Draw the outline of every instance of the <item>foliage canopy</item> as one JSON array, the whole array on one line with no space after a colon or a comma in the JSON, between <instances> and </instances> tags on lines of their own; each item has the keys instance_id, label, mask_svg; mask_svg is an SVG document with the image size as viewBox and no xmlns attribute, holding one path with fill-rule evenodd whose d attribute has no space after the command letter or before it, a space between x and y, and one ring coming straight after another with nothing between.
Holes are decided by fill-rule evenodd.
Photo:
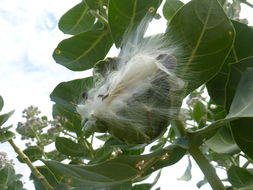
<instances>
[{"instance_id":1,"label":"foliage canopy","mask_svg":"<svg viewBox=\"0 0 253 190\"><path fill-rule=\"evenodd\" d=\"M52 189L117 190L149 190L155 185L160 176L160 171L153 183L139 183L147 178L154 172L176 163L184 156L192 156L205 175L204 179L197 184L199 188L207 182L216 190L235 189L239 190L248 189L253 189L253 175L251 170L253 155L253 68L253 30L245 21L239 19L239 10L241 2L251 6L248 2L235 0L231 4L223 0L192 0L186 4L176 0L166 0L163 5L162 0L83 0L63 15L59 22L59 29L64 33L72 36L60 42L53 53L53 57L57 63L73 71L82 71L93 68L93 76L60 83L49 96L53 102L53 121L41 115L37 108L29 107L22 113L27 122L19 122L16 131L25 139L34 141L26 144L27 148L22 151L16 146L13 140L15 134L7 127L1 127L9 118L14 111L0 115L0 143L9 142L17 153L20 162L25 162L31 169L32 173L30 177L34 182L36 190ZM185 86L179 97L170 96L171 106L181 107L180 112L167 123L166 127L159 127L159 134L149 141L141 139L143 134L141 130L126 130L119 127L97 122L92 130L84 130L85 121L77 111L76 106L84 101L87 91L95 86L105 79L106 69L115 66L121 54L116 58L106 58L107 54L114 44L120 50L125 42L125 36L131 34L147 15L154 19L159 19L158 8L162 5L163 17L169 22L166 31L162 34L155 36L180 47L180 52L172 55L177 64L174 69L175 75L184 81ZM0 189L23 189L22 184L10 164L0 167ZM215 172L216 166L226 170L229 184L226 188ZM181 180L191 180L191 162L189 158L189 165ZM48 152L45 146L55 143L55 150ZM33 162L41 160L44 165L34 167ZM0 112L5 102L0 96ZM94 148L94 141L101 143L100 148ZM161 125L158 120L154 120L156 125ZM122 136L126 136L128 141L122 140ZM12 182L8 176L14 176ZM184 98L186 103L182 104Z\"/></svg>"}]
</instances>

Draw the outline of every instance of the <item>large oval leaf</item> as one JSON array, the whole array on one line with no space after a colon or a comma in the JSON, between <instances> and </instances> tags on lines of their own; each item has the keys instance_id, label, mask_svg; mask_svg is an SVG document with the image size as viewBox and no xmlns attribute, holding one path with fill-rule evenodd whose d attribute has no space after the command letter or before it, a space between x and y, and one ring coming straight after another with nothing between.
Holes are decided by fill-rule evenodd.
<instances>
[{"instance_id":1,"label":"large oval leaf","mask_svg":"<svg viewBox=\"0 0 253 190\"><path fill-rule=\"evenodd\" d=\"M212 78L220 69L224 62L231 48L234 38L234 30L230 21L227 17L219 3L215 0L192 0L180 9L172 19L167 30L166 36L170 42L179 46L177 56L178 59L177 74L188 82L187 89L188 93L195 89Z\"/></svg>"},{"instance_id":2,"label":"large oval leaf","mask_svg":"<svg viewBox=\"0 0 253 190\"><path fill-rule=\"evenodd\" d=\"M56 179L52 173L47 167L43 166L38 166L36 167L39 171L46 179L49 183L54 189L55 190L56 190L56 185L57 187L58 183ZM31 172L30 179L32 180L36 190L46 190L44 185L40 182L42 181L32 173ZM63 190L62 188L61 190Z\"/></svg>"},{"instance_id":3,"label":"large oval leaf","mask_svg":"<svg viewBox=\"0 0 253 190\"><path fill-rule=\"evenodd\" d=\"M228 123L230 123L232 131L233 136L236 143L242 151L244 151L249 157L253 158L253 151L249 147L253 146L253 139L252 135L253 131L252 129L253 115L253 82L252 84L253 78L253 67L244 72L239 84L233 101L228 115L223 119L217 121L206 127L201 129L194 132L195 138L199 140L200 139L209 138L214 135L218 128L222 127Z\"/></svg>"},{"instance_id":4,"label":"large oval leaf","mask_svg":"<svg viewBox=\"0 0 253 190\"><path fill-rule=\"evenodd\" d=\"M247 58L248 57L253 55L253 29L245 24L236 21L232 21L236 32L236 36L234 44L229 56L226 61L221 70L214 78L207 83L208 92L211 97L216 103L225 107L227 111L228 111L231 104L238 84L240 80L241 76L240 72L243 72L246 68L250 66L250 63L245 63L250 61L250 58ZM245 58L248 60L244 60ZM235 63L237 64L230 64Z\"/></svg>"},{"instance_id":5,"label":"large oval leaf","mask_svg":"<svg viewBox=\"0 0 253 190\"><path fill-rule=\"evenodd\" d=\"M239 84L234 98L228 115L227 118L248 117L253 117L253 72L253 67L243 73L242 78Z\"/></svg>"},{"instance_id":6,"label":"large oval leaf","mask_svg":"<svg viewBox=\"0 0 253 190\"><path fill-rule=\"evenodd\" d=\"M95 19L96 18L89 13L89 9L85 3L86 2L81 2L72 8L61 17L58 24L60 30L65 33L74 35L88 30L93 26Z\"/></svg>"},{"instance_id":7,"label":"large oval leaf","mask_svg":"<svg viewBox=\"0 0 253 190\"><path fill-rule=\"evenodd\" d=\"M0 127L11 117L14 112L15 111L11 111L11 112L4 114L0 115Z\"/></svg>"},{"instance_id":8,"label":"large oval leaf","mask_svg":"<svg viewBox=\"0 0 253 190\"><path fill-rule=\"evenodd\" d=\"M15 133L12 132L4 129L0 129L0 142L3 143L8 141L14 138L15 137Z\"/></svg>"},{"instance_id":9,"label":"large oval leaf","mask_svg":"<svg viewBox=\"0 0 253 190\"><path fill-rule=\"evenodd\" d=\"M91 9L96 10L100 10L100 11L104 9L103 6L108 6L108 1L110 0L85 0L85 2L89 7Z\"/></svg>"},{"instance_id":10,"label":"large oval leaf","mask_svg":"<svg viewBox=\"0 0 253 190\"><path fill-rule=\"evenodd\" d=\"M89 153L85 147L80 144L76 143L70 139L63 137L57 137L55 143L56 149L61 153L65 155L77 157L75 156L83 156L88 154L86 153Z\"/></svg>"},{"instance_id":11,"label":"large oval leaf","mask_svg":"<svg viewBox=\"0 0 253 190\"><path fill-rule=\"evenodd\" d=\"M205 140L205 144L215 152L223 154L234 154L240 152L240 150L236 144L232 136L232 133L229 127L225 126L223 127L217 131L217 133L210 139L206 141Z\"/></svg>"},{"instance_id":12,"label":"large oval leaf","mask_svg":"<svg viewBox=\"0 0 253 190\"><path fill-rule=\"evenodd\" d=\"M166 0L166 1L163 7L163 14L165 18L169 21L170 21L175 14L179 9L180 8L185 4L178 0Z\"/></svg>"},{"instance_id":13,"label":"large oval leaf","mask_svg":"<svg viewBox=\"0 0 253 190\"><path fill-rule=\"evenodd\" d=\"M53 58L54 58L56 62L66 67L71 70L80 71L92 68L92 67L97 61L101 60L105 57L112 45L112 42L110 34L108 30L102 30L92 30L84 32L64 40L58 45L53 54Z\"/></svg>"},{"instance_id":14,"label":"large oval leaf","mask_svg":"<svg viewBox=\"0 0 253 190\"><path fill-rule=\"evenodd\" d=\"M228 176L229 183L230 182L233 186L234 187L238 188L240 187L244 187L249 185L253 185L253 174L246 169L245 168L241 168L237 166L231 166L227 172Z\"/></svg>"},{"instance_id":15,"label":"large oval leaf","mask_svg":"<svg viewBox=\"0 0 253 190\"><path fill-rule=\"evenodd\" d=\"M232 21L234 27L236 31L236 36L233 49L233 56L234 56L236 61L238 61L249 56L253 55L253 28L243 23L241 23L237 21Z\"/></svg>"},{"instance_id":16,"label":"large oval leaf","mask_svg":"<svg viewBox=\"0 0 253 190\"><path fill-rule=\"evenodd\" d=\"M230 72L226 82L225 90L225 94L224 105L227 111L228 110L229 110L233 101L234 98L240 81L243 76L244 71L248 70L246 69L252 67L253 67L253 56L251 57L245 58L238 62L230 65Z\"/></svg>"},{"instance_id":17,"label":"large oval leaf","mask_svg":"<svg viewBox=\"0 0 253 190\"><path fill-rule=\"evenodd\" d=\"M66 109L58 104L54 104L53 107L53 116L55 119L60 117L61 118L60 120L61 124L64 128L65 129L72 132L76 132L76 134L82 134L81 129L82 128L81 123L81 118L79 114L72 112L67 109Z\"/></svg>"},{"instance_id":18,"label":"large oval leaf","mask_svg":"<svg viewBox=\"0 0 253 190\"><path fill-rule=\"evenodd\" d=\"M57 179L63 183L69 182L68 184L74 187L80 187L84 188L88 190L109 187L122 184L140 177L140 178L153 172L163 167L173 164L181 159L184 154L185 154L185 150L175 145L172 145L168 147L150 154L139 156L121 156L115 159L111 160L98 164L88 165L84 166L72 165L66 165L58 162L52 161L43 161L46 165L55 175Z\"/></svg>"},{"instance_id":19,"label":"large oval leaf","mask_svg":"<svg viewBox=\"0 0 253 190\"><path fill-rule=\"evenodd\" d=\"M248 147L253 147L253 135L252 137L253 130L252 126L253 120L253 82L252 84L253 78L253 68L249 69L244 73L242 78L240 82L234 98L228 117L241 118L231 122L231 127L234 138L237 144L241 149L243 151L250 157L253 158L253 150Z\"/></svg>"},{"instance_id":20,"label":"large oval leaf","mask_svg":"<svg viewBox=\"0 0 253 190\"><path fill-rule=\"evenodd\" d=\"M231 128L235 141L242 151L246 154L252 159L253 159L253 149L250 147L253 147L253 135L252 137L253 131L252 125L253 121L253 118L242 118L231 122Z\"/></svg>"},{"instance_id":21,"label":"large oval leaf","mask_svg":"<svg viewBox=\"0 0 253 190\"><path fill-rule=\"evenodd\" d=\"M71 112L77 113L76 110L76 105L82 101L82 94L92 87L93 83L93 79L92 77L88 77L88 78L72 80L73 81L63 82L56 86L52 93L50 95L51 100L58 104L67 110Z\"/></svg>"},{"instance_id":22,"label":"large oval leaf","mask_svg":"<svg viewBox=\"0 0 253 190\"><path fill-rule=\"evenodd\" d=\"M11 184L13 179L15 179L15 171L12 165L10 164L6 164L4 167L0 168L0 188L2 189L3 186L3 189L7 189L8 184Z\"/></svg>"},{"instance_id":23,"label":"large oval leaf","mask_svg":"<svg viewBox=\"0 0 253 190\"><path fill-rule=\"evenodd\" d=\"M136 26L148 12L150 8L154 9L155 10L151 13L153 14L155 13L161 2L161 0L126 0L128 1L122 0L110 0L109 2L108 19L112 36L117 47L119 47L121 44L122 39L125 34L128 34L136 28Z\"/></svg>"}]
</instances>

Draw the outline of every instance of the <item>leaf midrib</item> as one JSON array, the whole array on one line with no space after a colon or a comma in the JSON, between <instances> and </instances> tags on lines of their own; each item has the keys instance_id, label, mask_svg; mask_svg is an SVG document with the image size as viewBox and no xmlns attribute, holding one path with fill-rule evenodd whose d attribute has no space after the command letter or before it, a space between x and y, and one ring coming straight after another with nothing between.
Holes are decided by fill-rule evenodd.
<instances>
[{"instance_id":1,"label":"leaf midrib","mask_svg":"<svg viewBox=\"0 0 253 190\"><path fill-rule=\"evenodd\" d=\"M127 31L128 35L132 30L134 22L136 15L137 4L137 0L135 0L134 3L133 9L133 13L130 20L128 27L128 33Z\"/></svg>"},{"instance_id":2,"label":"leaf midrib","mask_svg":"<svg viewBox=\"0 0 253 190\"><path fill-rule=\"evenodd\" d=\"M83 57L87 55L89 53L91 52L89 51L92 51L96 45L100 42L107 33L107 31L103 31L101 34L93 44L85 51L79 56L75 59L69 62L69 64L73 63L79 60Z\"/></svg>"},{"instance_id":3,"label":"leaf midrib","mask_svg":"<svg viewBox=\"0 0 253 190\"><path fill-rule=\"evenodd\" d=\"M77 21L74 25L75 26L71 27L70 31L76 30L74 29L79 25L81 21L84 17L88 10L88 9L86 6L85 8L81 15Z\"/></svg>"},{"instance_id":4,"label":"leaf midrib","mask_svg":"<svg viewBox=\"0 0 253 190\"><path fill-rule=\"evenodd\" d=\"M121 179L114 179L101 173L94 172L93 170L89 170L87 167L86 169L84 168L86 174L90 173L91 174L95 176L99 176L103 178L105 179L103 180L109 180L107 181L100 181L93 179L83 179L82 173L83 168L74 167L74 170L80 171L81 173L78 172L77 171L75 176L70 176L70 178L74 178L78 180L85 180L91 184L98 183L102 185L103 184L107 185L108 184L112 184L110 183L116 184L131 180L134 176L130 177L131 178L126 177ZM57 163L61 168L61 169L66 170L70 170L72 172L73 170L61 164ZM125 167L125 168L129 168L133 169L134 168L127 164L117 163L116 163L118 166L121 165ZM136 173L138 173L138 170L136 170ZM51 160L50 162L52 163ZM56 169L55 167L54 169Z\"/></svg>"},{"instance_id":5,"label":"leaf midrib","mask_svg":"<svg viewBox=\"0 0 253 190\"><path fill-rule=\"evenodd\" d=\"M202 29L200 35L194 48L192 51L192 53L187 64L188 66L191 63L195 56L199 48L201 42L206 30L210 15L211 10L213 6L213 1L210 1L211 3L208 10L207 16Z\"/></svg>"}]
</instances>

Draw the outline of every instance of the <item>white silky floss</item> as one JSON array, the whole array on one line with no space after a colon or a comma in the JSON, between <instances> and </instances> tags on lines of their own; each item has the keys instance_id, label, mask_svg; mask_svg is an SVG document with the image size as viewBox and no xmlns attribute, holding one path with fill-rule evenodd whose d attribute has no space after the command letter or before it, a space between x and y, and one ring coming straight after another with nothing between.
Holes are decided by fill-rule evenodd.
<instances>
[{"instance_id":1,"label":"white silky floss","mask_svg":"<svg viewBox=\"0 0 253 190\"><path fill-rule=\"evenodd\" d=\"M77 107L78 112L86 122L84 126L84 130L89 130L95 124L96 120L110 121L111 120L117 121L120 127L125 127L126 121L131 122L131 126L134 122L139 131L146 128L146 119L139 116L143 113L137 113L141 110L134 110L131 102L134 102L134 106L141 107L148 112L156 112L163 116L170 118L175 116L176 107L164 107L160 100L164 98L167 106L168 96L183 88L184 88L184 82L174 74L174 69L176 65L174 54L177 48L172 48L167 45L169 43L160 36L144 38L142 34L145 22L141 22L140 26L128 38L124 40L125 44L123 45L116 64L116 69L112 70L109 69L103 82L88 91L88 97L85 101L80 103ZM158 97L151 97L152 101L143 101L143 97L151 98L144 95L151 90ZM127 111L129 114L121 114L122 110ZM156 103L155 98L159 99L160 103ZM124 124L120 124L122 121Z\"/></svg>"}]
</instances>

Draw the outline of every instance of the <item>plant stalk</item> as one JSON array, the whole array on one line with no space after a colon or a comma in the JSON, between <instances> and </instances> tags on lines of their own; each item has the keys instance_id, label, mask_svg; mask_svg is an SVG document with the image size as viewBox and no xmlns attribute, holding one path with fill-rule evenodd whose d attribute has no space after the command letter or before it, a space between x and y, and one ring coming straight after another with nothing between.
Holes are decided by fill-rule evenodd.
<instances>
[{"instance_id":1,"label":"plant stalk","mask_svg":"<svg viewBox=\"0 0 253 190\"><path fill-rule=\"evenodd\" d=\"M42 144L41 140L36 131L36 129L35 131L33 127L31 127L32 130L34 134L37 141L38 148L39 148L42 153L42 154L46 160L47 158L48 160L47 156L44 151L43 147L42 146L41 148Z\"/></svg>"},{"instance_id":2,"label":"plant stalk","mask_svg":"<svg viewBox=\"0 0 253 190\"><path fill-rule=\"evenodd\" d=\"M187 132L186 134L186 130L184 122L178 119L177 120L173 120L172 122L172 126L174 127L175 132L178 137L186 136Z\"/></svg>"},{"instance_id":3,"label":"plant stalk","mask_svg":"<svg viewBox=\"0 0 253 190\"><path fill-rule=\"evenodd\" d=\"M98 13L98 12L94 10L90 10L90 14L91 14L96 18L103 24L106 26L108 25L108 21L105 19L107 18L105 18Z\"/></svg>"},{"instance_id":4,"label":"plant stalk","mask_svg":"<svg viewBox=\"0 0 253 190\"><path fill-rule=\"evenodd\" d=\"M253 8L253 4L250 3L246 1L242 3L244 3L245 4L252 8Z\"/></svg>"},{"instance_id":5,"label":"plant stalk","mask_svg":"<svg viewBox=\"0 0 253 190\"><path fill-rule=\"evenodd\" d=\"M15 151L28 166L31 170L31 171L40 181L44 186L46 189L47 190L53 190L53 188L46 179L32 163L30 159L26 156L24 152L18 148L12 139L8 141Z\"/></svg>"},{"instance_id":6,"label":"plant stalk","mask_svg":"<svg viewBox=\"0 0 253 190\"><path fill-rule=\"evenodd\" d=\"M194 159L202 171L209 183L213 189L214 190L223 190L227 189L225 187L217 175L215 170L203 154L199 149L198 147L193 146L188 150L191 155Z\"/></svg>"}]
</instances>

